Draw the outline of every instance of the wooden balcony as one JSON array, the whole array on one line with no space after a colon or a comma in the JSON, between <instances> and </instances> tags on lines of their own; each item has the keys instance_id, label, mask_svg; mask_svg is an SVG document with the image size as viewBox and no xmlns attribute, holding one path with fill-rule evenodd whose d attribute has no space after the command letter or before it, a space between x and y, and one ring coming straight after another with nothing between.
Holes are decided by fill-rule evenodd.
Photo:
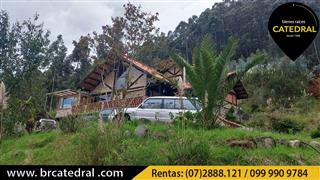
<instances>
[{"instance_id":1,"label":"wooden balcony","mask_svg":"<svg viewBox=\"0 0 320 180\"><path fill-rule=\"evenodd\" d=\"M141 96L143 97L138 97L125 99L108 101L103 102L99 102L84 104L80 104L72 107L72 114L89 113L98 112L104 109L113 108L121 108L136 107L143 102L143 100L147 98L147 96Z\"/></svg>"}]
</instances>

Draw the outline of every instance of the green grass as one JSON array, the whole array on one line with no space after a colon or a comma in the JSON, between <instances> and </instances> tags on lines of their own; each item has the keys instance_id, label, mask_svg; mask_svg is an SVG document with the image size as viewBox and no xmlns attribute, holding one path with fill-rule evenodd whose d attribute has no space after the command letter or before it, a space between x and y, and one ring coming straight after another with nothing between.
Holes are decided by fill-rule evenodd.
<instances>
[{"instance_id":1,"label":"green grass","mask_svg":"<svg viewBox=\"0 0 320 180\"><path fill-rule=\"evenodd\" d=\"M36 133L14 138L8 138L1 141L0 148L0 164L51 164L55 165L92 164L117 165L136 165L169 164L173 162L177 164L192 164L198 162L215 165L296 165L300 164L313 165L320 165L320 155L310 148L293 148L279 145L270 149L261 147L250 149L243 149L239 147L229 147L226 142L230 139L247 139L264 136L269 136L279 139L298 139L306 141L312 141L310 137L304 134L298 134L292 135L258 131L248 131L237 129L220 128L211 130L199 129L188 127L183 129L177 125L158 123L150 123L136 121L125 123L122 128L118 128L111 124L106 124L104 135L99 134L97 123L91 122L76 133L70 133L66 134L58 131L54 131L45 133ZM135 129L140 123L144 123L150 130L151 134L146 137L138 137L133 134ZM194 147L202 143L208 144L208 150L204 150ZM165 134L164 138L153 137L157 133ZM192 159L194 158L203 158L201 159ZM188 161L188 158L193 160Z\"/></svg>"}]
</instances>

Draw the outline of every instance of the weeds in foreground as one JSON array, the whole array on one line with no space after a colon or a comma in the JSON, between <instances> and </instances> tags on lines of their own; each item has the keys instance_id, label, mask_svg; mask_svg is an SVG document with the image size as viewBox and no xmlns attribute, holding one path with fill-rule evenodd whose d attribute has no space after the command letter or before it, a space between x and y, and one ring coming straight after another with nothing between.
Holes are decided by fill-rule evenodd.
<instances>
[{"instance_id":1,"label":"weeds in foreground","mask_svg":"<svg viewBox=\"0 0 320 180\"><path fill-rule=\"evenodd\" d=\"M170 154L169 154L168 158L169 164L178 165L203 165L208 164L208 160L210 156L210 148L207 142L183 138L180 138L170 144L169 149Z\"/></svg>"},{"instance_id":2,"label":"weeds in foreground","mask_svg":"<svg viewBox=\"0 0 320 180\"><path fill-rule=\"evenodd\" d=\"M88 128L81 132L79 136L80 139L78 152L77 157L80 164L99 165L114 164L117 160L119 156L118 151L117 153L119 142L121 142L122 134L120 129L116 128L114 124L108 124L108 126L98 127L99 125L95 124L95 125ZM105 129L104 131L100 131L101 127Z\"/></svg>"}]
</instances>

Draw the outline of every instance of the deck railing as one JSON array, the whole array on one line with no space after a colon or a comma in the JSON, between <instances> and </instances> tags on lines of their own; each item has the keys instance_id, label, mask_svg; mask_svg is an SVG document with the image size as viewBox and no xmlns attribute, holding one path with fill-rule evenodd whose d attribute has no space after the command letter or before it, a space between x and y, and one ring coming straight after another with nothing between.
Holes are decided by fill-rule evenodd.
<instances>
[{"instance_id":1,"label":"deck railing","mask_svg":"<svg viewBox=\"0 0 320 180\"><path fill-rule=\"evenodd\" d=\"M136 107L143 102L143 100L147 98L146 96L143 96L139 97L131 98L116 100L101 102L99 102L83 104L75 105L77 106L72 107L72 114L87 113L99 112L100 111L103 109L112 108L121 108Z\"/></svg>"}]
</instances>

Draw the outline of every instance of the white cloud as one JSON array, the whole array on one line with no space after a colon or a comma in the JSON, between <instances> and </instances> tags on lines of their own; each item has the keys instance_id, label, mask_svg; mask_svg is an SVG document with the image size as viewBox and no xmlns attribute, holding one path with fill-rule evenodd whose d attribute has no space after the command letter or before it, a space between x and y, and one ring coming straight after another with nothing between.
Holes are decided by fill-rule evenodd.
<instances>
[{"instance_id":1,"label":"white cloud","mask_svg":"<svg viewBox=\"0 0 320 180\"><path fill-rule=\"evenodd\" d=\"M45 27L51 31L51 39L54 40L58 34L62 34L69 51L72 49L72 40L78 40L81 35L85 35L94 31L100 31L102 26L111 23L111 17L122 15L123 11L122 5L128 1L116 1L112 0L107 2L107 1L100 0L88 1L89 0L75 1L71 0L64 2L60 0L53 1L47 0L44 1L34 0L29 1L15 0L10 1L6 0L2 1L3 9L7 10L12 21L21 20L31 17L36 13L40 14L40 21L44 22ZM167 32L174 29L180 21L184 20L185 21L193 15L198 15L207 8L211 8L214 3L222 0L203 0L193 1L189 0L173 1L165 0L167 1L151 0L140 0L136 1L129 1L135 4L141 4L143 10L154 13L158 11L160 21L156 23L162 32Z\"/></svg>"}]
</instances>

